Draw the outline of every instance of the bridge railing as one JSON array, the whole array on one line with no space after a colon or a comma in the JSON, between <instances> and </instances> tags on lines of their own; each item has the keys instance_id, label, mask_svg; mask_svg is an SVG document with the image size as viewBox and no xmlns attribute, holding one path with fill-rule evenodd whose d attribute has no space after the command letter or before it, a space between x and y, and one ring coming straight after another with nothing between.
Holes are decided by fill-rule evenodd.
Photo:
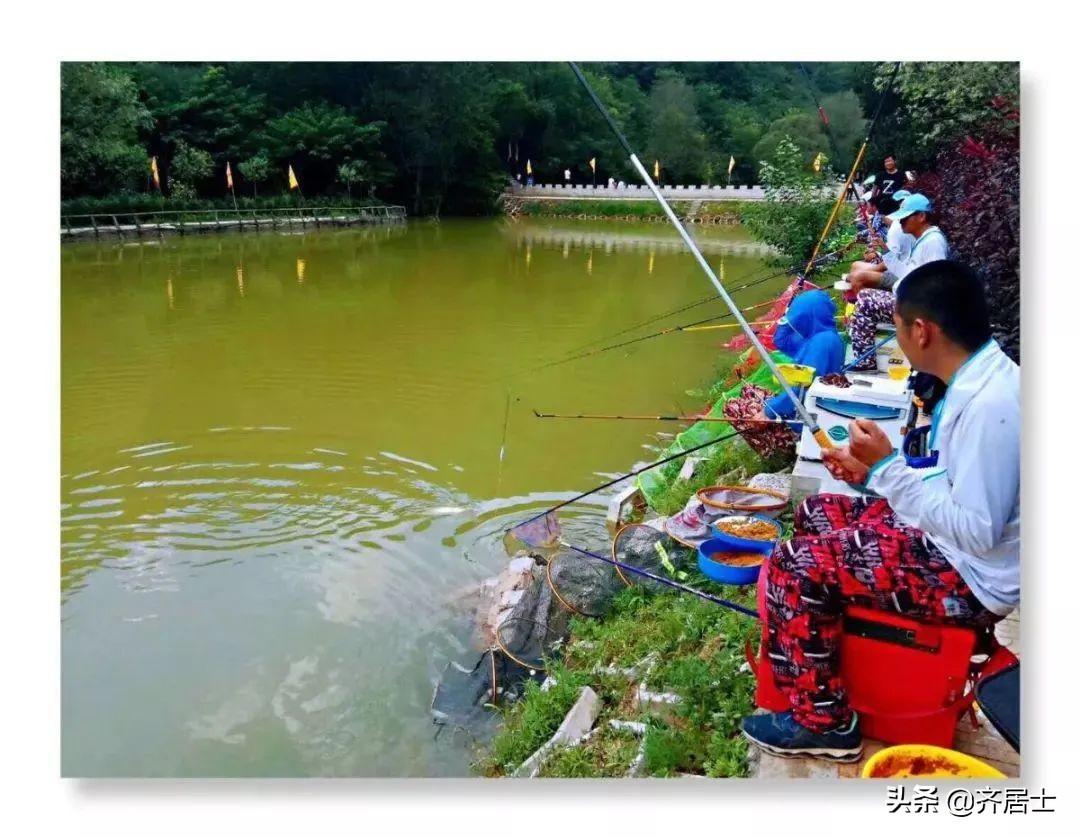
<instances>
[{"instance_id":1,"label":"bridge railing","mask_svg":"<svg viewBox=\"0 0 1080 838\"><path fill-rule=\"evenodd\" d=\"M61 234L68 236L177 231L182 233L187 229L207 230L244 228L271 229L281 226L331 226L344 223L380 223L406 219L405 207L395 205L373 205L369 206L308 206L266 209L235 208L75 214L61 215Z\"/></svg>"}]
</instances>

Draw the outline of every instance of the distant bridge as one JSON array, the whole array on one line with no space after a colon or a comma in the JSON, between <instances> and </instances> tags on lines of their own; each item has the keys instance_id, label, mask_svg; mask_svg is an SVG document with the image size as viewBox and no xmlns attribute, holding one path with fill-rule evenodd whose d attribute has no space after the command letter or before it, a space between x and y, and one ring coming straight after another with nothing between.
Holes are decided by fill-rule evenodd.
<instances>
[{"instance_id":1,"label":"distant bridge","mask_svg":"<svg viewBox=\"0 0 1080 838\"><path fill-rule=\"evenodd\" d=\"M685 251L685 243L676 235L662 236L638 231L622 233L617 231L548 227L525 227L511 226L507 229L522 242L531 246L557 248L590 248L601 249L606 252L631 250L638 251L673 252ZM776 255L776 251L768 245L754 241L734 241L702 236L695 240L703 253L717 255L767 257Z\"/></svg>"}]
</instances>

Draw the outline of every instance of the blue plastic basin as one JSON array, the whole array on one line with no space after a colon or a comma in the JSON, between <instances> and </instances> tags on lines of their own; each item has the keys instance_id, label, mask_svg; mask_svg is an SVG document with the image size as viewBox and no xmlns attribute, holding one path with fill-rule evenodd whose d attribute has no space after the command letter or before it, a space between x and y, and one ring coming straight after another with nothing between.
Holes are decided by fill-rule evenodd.
<instances>
[{"instance_id":1,"label":"blue plastic basin","mask_svg":"<svg viewBox=\"0 0 1080 838\"><path fill-rule=\"evenodd\" d=\"M742 567L727 565L710 559L711 554L719 552L760 552L765 560L771 552L771 547L767 546L763 549L755 548L751 550L741 549L734 551L726 544L717 539L708 539L700 545L698 552L698 567L705 576L712 580L723 584L742 585L754 584L757 580L761 569L759 564Z\"/></svg>"},{"instance_id":2,"label":"blue plastic basin","mask_svg":"<svg viewBox=\"0 0 1080 838\"><path fill-rule=\"evenodd\" d=\"M762 551L771 553L782 533L782 525L770 518L760 515L740 515L726 516L711 524L710 528L714 539L724 544L723 549L729 551ZM721 521L731 517L738 518L748 518L768 524L774 527L776 533L774 538L767 540L756 540L737 537L723 531L716 525Z\"/></svg>"}]
</instances>

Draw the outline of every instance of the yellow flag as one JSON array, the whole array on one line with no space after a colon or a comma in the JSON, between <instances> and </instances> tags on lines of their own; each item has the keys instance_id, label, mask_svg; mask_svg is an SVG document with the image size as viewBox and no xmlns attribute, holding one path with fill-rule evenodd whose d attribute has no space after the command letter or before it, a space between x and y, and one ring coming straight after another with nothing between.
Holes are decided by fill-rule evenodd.
<instances>
[{"instance_id":1,"label":"yellow flag","mask_svg":"<svg viewBox=\"0 0 1080 838\"><path fill-rule=\"evenodd\" d=\"M157 163L157 156L152 156L150 162L150 168L153 182L157 188L161 189L161 185Z\"/></svg>"},{"instance_id":2,"label":"yellow flag","mask_svg":"<svg viewBox=\"0 0 1080 838\"><path fill-rule=\"evenodd\" d=\"M232 190L234 186L233 182L233 178L231 170L231 165L229 161L227 161L226 170L226 182L228 190Z\"/></svg>"},{"instance_id":3,"label":"yellow flag","mask_svg":"<svg viewBox=\"0 0 1080 838\"><path fill-rule=\"evenodd\" d=\"M654 178L658 180L660 176L660 165L658 160L654 160Z\"/></svg>"},{"instance_id":4,"label":"yellow flag","mask_svg":"<svg viewBox=\"0 0 1080 838\"><path fill-rule=\"evenodd\" d=\"M288 174L289 188L290 190L299 188L299 184L295 174L291 165L291 163L288 167Z\"/></svg>"},{"instance_id":5,"label":"yellow flag","mask_svg":"<svg viewBox=\"0 0 1080 838\"><path fill-rule=\"evenodd\" d=\"M732 172L735 166L735 160L733 156L730 156L728 168L728 177L730 178Z\"/></svg>"},{"instance_id":6,"label":"yellow flag","mask_svg":"<svg viewBox=\"0 0 1080 838\"><path fill-rule=\"evenodd\" d=\"M815 172L820 172L822 167L823 153L819 152L815 157L813 163L813 167Z\"/></svg>"},{"instance_id":7,"label":"yellow flag","mask_svg":"<svg viewBox=\"0 0 1080 838\"><path fill-rule=\"evenodd\" d=\"M590 159L589 164L591 168L593 173L595 174L596 170L596 158L594 157Z\"/></svg>"},{"instance_id":8,"label":"yellow flag","mask_svg":"<svg viewBox=\"0 0 1080 838\"><path fill-rule=\"evenodd\" d=\"M533 172L531 165L531 160L527 160L526 170L526 174L531 175Z\"/></svg>"}]
</instances>

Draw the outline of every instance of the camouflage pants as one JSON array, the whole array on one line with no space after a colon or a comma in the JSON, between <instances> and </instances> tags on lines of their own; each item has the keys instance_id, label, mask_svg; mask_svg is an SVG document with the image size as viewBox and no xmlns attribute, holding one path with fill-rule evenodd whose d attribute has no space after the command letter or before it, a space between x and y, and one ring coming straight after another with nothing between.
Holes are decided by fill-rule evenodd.
<instances>
[{"instance_id":1,"label":"camouflage pants","mask_svg":"<svg viewBox=\"0 0 1080 838\"><path fill-rule=\"evenodd\" d=\"M839 670L839 653L843 608L849 603L902 614L925 622L956 625L990 625L1000 619L980 603L961 577L922 531L898 523L886 500L820 494L809 498L796 509L796 537L777 545L768 567L766 598L768 653L777 684L791 702L796 721L813 730L823 731L850 722L851 714Z\"/></svg>"}]
</instances>

